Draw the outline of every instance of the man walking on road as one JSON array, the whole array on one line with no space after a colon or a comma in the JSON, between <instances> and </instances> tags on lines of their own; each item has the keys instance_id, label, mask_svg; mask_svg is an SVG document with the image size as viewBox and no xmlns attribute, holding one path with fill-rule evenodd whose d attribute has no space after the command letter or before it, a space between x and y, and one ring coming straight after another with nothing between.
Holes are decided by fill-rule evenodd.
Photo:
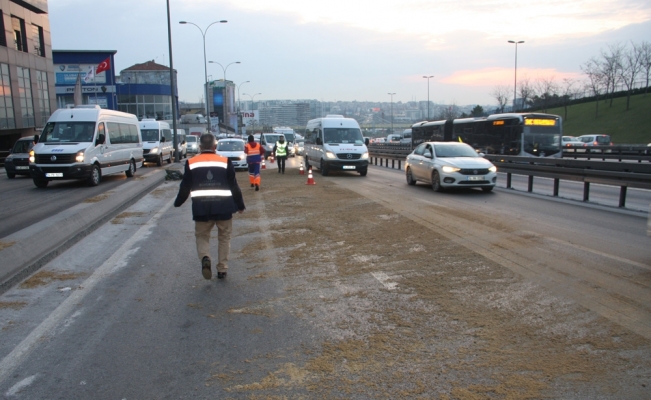
<instances>
[{"instance_id":1,"label":"man walking on road","mask_svg":"<svg viewBox=\"0 0 651 400\"><path fill-rule=\"evenodd\" d=\"M179 207L186 201L189 195L192 199L192 212L195 223L195 233L197 253L201 264L203 277L208 280L212 278L210 251L210 237L212 228L216 225L218 229L218 262L216 266L218 279L224 279L227 274L232 226L232 214L236 212L242 213L245 208L241 191L236 180L235 170L230 160L225 157L215 154L216 142L213 134L208 133L200 136L200 154L187 160L183 177L174 206Z\"/></svg>"},{"instance_id":2,"label":"man walking on road","mask_svg":"<svg viewBox=\"0 0 651 400\"><path fill-rule=\"evenodd\" d=\"M255 186L255 190L258 191L260 187L261 182L260 173L260 164L262 159L265 155L265 151L260 143L255 142L253 135L249 135L244 150L247 155L247 161L249 174L249 178L251 187Z\"/></svg>"},{"instance_id":3,"label":"man walking on road","mask_svg":"<svg viewBox=\"0 0 651 400\"><path fill-rule=\"evenodd\" d=\"M284 135L280 135L279 139L274 146L272 151L278 163L278 173L284 174L285 168L285 164L287 157L287 149L288 143L285 142Z\"/></svg>"}]
</instances>

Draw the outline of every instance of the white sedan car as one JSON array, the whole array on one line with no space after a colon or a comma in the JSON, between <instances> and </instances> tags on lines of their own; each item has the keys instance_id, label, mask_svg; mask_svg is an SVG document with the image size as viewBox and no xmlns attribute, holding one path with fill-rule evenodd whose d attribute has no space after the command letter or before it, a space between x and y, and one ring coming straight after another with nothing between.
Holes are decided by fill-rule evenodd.
<instances>
[{"instance_id":1,"label":"white sedan car","mask_svg":"<svg viewBox=\"0 0 651 400\"><path fill-rule=\"evenodd\" d=\"M228 158L231 162L236 170L239 169L248 169L248 165L246 159L246 155L244 152L245 143L244 140L238 139L229 139L222 139L218 140L217 144L216 153L223 156Z\"/></svg>"},{"instance_id":2,"label":"white sedan car","mask_svg":"<svg viewBox=\"0 0 651 400\"><path fill-rule=\"evenodd\" d=\"M497 177L496 168L491 162L483 158L470 146L464 143L454 142L424 142L414 149L412 153L407 156L405 167L407 183L414 186L418 180L431 185L434 191L439 192L447 188L455 188L478 187L489 193L495 186Z\"/></svg>"}]
</instances>

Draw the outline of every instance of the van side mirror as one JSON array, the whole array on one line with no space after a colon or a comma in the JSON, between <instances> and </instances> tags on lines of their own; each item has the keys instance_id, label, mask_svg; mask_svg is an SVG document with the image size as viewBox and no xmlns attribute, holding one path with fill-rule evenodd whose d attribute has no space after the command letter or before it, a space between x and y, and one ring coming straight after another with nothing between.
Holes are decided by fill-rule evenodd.
<instances>
[{"instance_id":1,"label":"van side mirror","mask_svg":"<svg viewBox=\"0 0 651 400\"><path fill-rule=\"evenodd\" d=\"M167 139L163 136L160 141L161 141L161 143L165 142L166 140Z\"/></svg>"},{"instance_id":2,"label":"van side mirror","mask_svg":"<svg viewBox=\"0 0 651 400\"><path fill-rule=\"evenodd\" d=\"M366 146L367 146L371 143L370 142L369 138L365 138L365 142L364 140Z\"/></svg>"},{"instance_id":3,"label":"van side mirror","mask_svg":"<svg viewBox=\"0 0 651 400\"><path fill-rule=\"evenodd\" d=\"M105 134L101 133L100 133L97 138L95 144L97 146L105 143Z\"/></svg>"},{"instance_id":4,"label":"van side mirror","mask_svg":"<svg viewBox=\"0 0 651 400\"><path fill-rule=\"evenodd\" d=\"M34 144L38 143L39 139L39 135L37 133L36 135L35 133L34 138L33 140Z\"/></svg>"},{"instance_id":5,"label":"van side mirror","mask_svg":"<svg viewBox=\"0 0 651 400\"><path fill-rule=\"evenodd\" d=\"M321 137L317 137L316 140L316 144L319 145L323 145L323 141L322 141Z\"/></svg>"}]
</instances>

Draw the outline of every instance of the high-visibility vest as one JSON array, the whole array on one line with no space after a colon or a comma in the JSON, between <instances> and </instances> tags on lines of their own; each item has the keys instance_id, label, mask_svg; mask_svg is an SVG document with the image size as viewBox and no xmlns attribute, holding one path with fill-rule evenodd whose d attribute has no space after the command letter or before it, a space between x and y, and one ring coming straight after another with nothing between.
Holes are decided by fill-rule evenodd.
<instances>
[{"instance_id":1,"label":"high-visibility vest","mask_svg":"<svg viewBox=\"0 0 651 400\"><path fill-rule=\"evenodd\" d=\"M286 156L287 154L287 142L280 144L280 142L276 142L276 155L277 157Z\"/></svg>"},{"instance_id":2,"label":"high-visibility vest","mask_svg":"<svg viewBox=\"0 0 651 400\"><path fill-rule=\"evenodd\" d=\"M255 142L251 143L247 142L245 146L245 152L247 155L247 163L260 163L264 154L264 150L260 143Z\"/></svg>"},{"instance_id":3,"label":"high-visibility vest","mask_svg":"<svg viewBox=\"0 0 651 400\"><path fill-rule=\"evenodd\" d=\"M193 205L193 216L220 214L236 213L238 209L232 194L227 176L228 166L228 158L213 153L207 152L198 155L188 160L188 166L192 175L192 186L190 194Z\"/></svg>"}]
</instances>

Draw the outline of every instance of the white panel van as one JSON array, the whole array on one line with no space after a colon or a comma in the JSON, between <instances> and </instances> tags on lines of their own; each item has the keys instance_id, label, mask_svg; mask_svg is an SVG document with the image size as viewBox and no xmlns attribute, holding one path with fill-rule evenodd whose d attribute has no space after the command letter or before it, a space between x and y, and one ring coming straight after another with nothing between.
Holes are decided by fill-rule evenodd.
<instances>
[{"instance_id":1,"label":"white panel van","mask_svg":"<svg viewBox=\"0 0 651 400\"><path fill-rule=\"evenodd\" d=\"M101 177L110 174L125 172L127 177L132 177L143 162L143 145L136 115L117 111L102 109L97 105L82 105L71 108L57 110L51 115L40 136L37 143L30 152L30 173L36 186L44 189L51 180L76 179L85 179L91 187L99 184Z\"/></svg>"},{"instance_id":2,"label":"white panel van","mask_svg":"<svg viewBox=\"0 0 651 400\"><path fill-rule=\"evenodd\" d=\"M154 119L142 119L139 125L142 136L143 146L143 151L145 162L155 163L160 167L165 159L169 163L173 162L174 151L172 131L168 123L163 121L158 121Z\"/></svg>"},{"instance_id":3,"label":"white panel van","mask_svg":"<svg viewBox=\"0 0 651 400\"><path fill-rule=\"evenodd\" d=\"M306 168L312 166L320 169L322 175L326 176L331 171L356 171L362 176L366 176L368 171L369 155L367 147L368 140L363 138L360 127L356 120L351 118L345 118L341 115L327 115L326 117L310 120L306 126L304 147Z\"/></svg>"}]
</instances>

